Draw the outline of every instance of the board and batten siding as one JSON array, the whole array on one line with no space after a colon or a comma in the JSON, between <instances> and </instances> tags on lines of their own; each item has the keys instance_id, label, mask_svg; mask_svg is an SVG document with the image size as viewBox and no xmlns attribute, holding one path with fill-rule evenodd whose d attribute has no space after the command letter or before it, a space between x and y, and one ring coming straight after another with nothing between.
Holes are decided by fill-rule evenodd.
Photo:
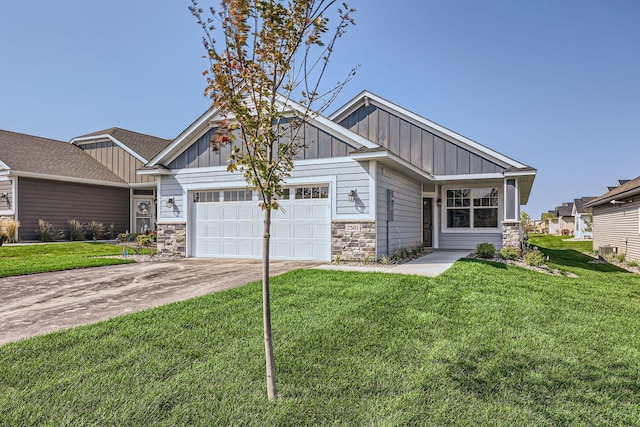
<instances>
[{"instance_id":1,"label":"board and batten siding","mask_svg":"<svg viewBox=\"0 0 640 427\"><path fill-rule=\"evenodd\" d=\"M130 190L126 188L102 186L73 183L42 180L20 177L18 188L18 220L22 223L18 233L21 240L39 240L37 231L39 218L48 221L58 229L63 230L68 238L68 219L74 219L86 223L94 220L102 223L107 227L113 222L117 233L125 232L129 227L130 207Z\"/></svg>"},{"instance_id":2,"label":"board and batten siding","mask_svg":"<svg viewBox=\"0 0 640 427\"><path fill-rule=\"evenodd\" d=\"M400 248L411 248L419 244L423 238L422 211L423 207L422 200L422 183L411 179L390 168L378 166L377 175L377 259L385 255L392 256ZM392 190L394 197L394 215L393 220L387 221L387 190Z\"/></svg>"},{"instance_id":3,"label":"board and batten siding","mask_svg":"<svg viewBox=\"0 0 640 427\"><path fill-rule=\"evenodd\" d=\"M195 142L168 165L169 169L177 169L211 167L227 165L227 159L231 152L232 145L225 145L216 150L211 149L211 142L215 137L216 128L212 128L200 137ZM343 157L356 148L322 130L307 123L303 128L300 128L298 135L302 148L296 157L297 160L308 159ZM239 146L239 136L236 134L236 140L233 145ZM292 136L287 136L285 140L290 140Z\"/></svg>"},{"instance_id":4,"label":"board and batten siding","mask_svg":"<svg viewBox=\"0 0 640 427\"><path fill-rule=\"evenodd\" d=\"M413 124L382 108L370 104L366 106L362 106L339 122L339 124L364 137L388 149L414 165L434 175L448 175L501 173L505 168L431 132L427 129Z\"/></svg>"},{"instance_id":5,"label":"board and batten siding","mask_svg":"<svg viewBox=\"0 0 640 427\"><path fill-rule=\"evenodd\" d=\"M332 199L336 202L336 215L360 215L364 217L370 215L370 186L369 163L350 160L335 163L301 164L295 165L290 180L304 182L300 184L291 184L291 186L302 186L317 183L326 183L326 177L331 177L335 182L335 188L331 188ZM203 191L207 188L212 189L224 187L232 182L238 182L241 189L247 187L241 172L231 173L222 168L220 170L182 173L162 176L160 188L161 192L158 205L160 221L181 220L186 220L184 209L190 201L184 199L187 189L196 186ZM359 200L355 203L348 201L348 193L353 189L357 190ZM165 201L169 198L173 198L175 202L173 206L168 208Z\"/></svg>"},{"instance_id":6,"label":"board and batten siding","mask_svg":"<svg viewBox=\"0 0 640 427\"><path fill-rule=\"evenodd\" d=\"M633 202L624 204L593 206L593 249L597 250L602 246L612 246L618 248L618 253L626 253L626 260L640 262L640 202Z\"/></svg>"},{"instance_id":7,"label":"board and batten siding","mask_svg":"<svg viewBox=\"0 0 640 427\"><path fill-rule=\"evenodd\" d=\"M154 176L136 174L136 170L140 169L144 164L138 159L110 140L105 141L81 143L77 145L93 157L127 183L151 183L155 181Z\"/></svg>"},{"instance_id":8,"label":"board and batten siding","mask_svg":"<svg viewBox=\"0 0 640 427\"><path fill-rule=\"evenodd\" d=\"M0 194L7 193L7 201L0 201L0 211L13 211L13 197L12 182L8 179L0 180Z\"/></svg>"}]
</instances>

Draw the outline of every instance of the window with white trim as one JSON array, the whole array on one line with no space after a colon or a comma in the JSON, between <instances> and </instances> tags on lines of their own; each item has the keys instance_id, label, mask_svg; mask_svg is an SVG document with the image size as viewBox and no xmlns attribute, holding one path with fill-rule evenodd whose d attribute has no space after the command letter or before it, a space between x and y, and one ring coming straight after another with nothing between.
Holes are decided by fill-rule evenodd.
<instances>
[{"instance_id":1,"label":"window with white trim","mask_svg":"<svg viewBox=\"0 0 640 427\"><path fill-rule=\"evenodd\" d=\"M295 187L294 199L324 199L328 198L328 186L310 186L306 187Z\"/></svg>"},{"instance_id":2,"label":"window with white trim","mask_svg":"<svg viewBox=\"0 0 640 427\"><path fill-rule=\"evenodd\" d=\"M482 228L498 228L498 211L499 205L498 188L492 187L490 188L482 188L450 189L446 190L446 214L447 228L459 228L463 229Z\"/></svg>"},{"instance_id":3,"label":"window with white trim","mask_svg":"<svg viewBox=\"0 0 640 427\"><path fill-rule=\"evenodd\" d=\"M248 201L252 201L253 195L253 191L244 189L232 189L234 190L216 191L202 191L193 193L193 202L196 203L227 202ZM224 196L223 200L220 196Z\"/></svg>"}]
</instances>

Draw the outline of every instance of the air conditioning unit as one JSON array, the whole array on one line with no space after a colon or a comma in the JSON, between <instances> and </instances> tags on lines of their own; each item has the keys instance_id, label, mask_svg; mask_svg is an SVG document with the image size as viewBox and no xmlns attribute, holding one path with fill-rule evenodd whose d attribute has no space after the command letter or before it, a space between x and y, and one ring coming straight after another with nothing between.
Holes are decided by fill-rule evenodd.
<instances>
[{"instance_id":1,"label":"air conditioning unit","mask_svg":"<svg viewBox=\"0 0 640 427\"><path fill-rule=\"evenodd\" d=\"M616 256L618 252L618 248L617 247L609 246L600 246L598 249L598 255L600 260L606 260L607 256Z\"/></svg>"}]
</instances>

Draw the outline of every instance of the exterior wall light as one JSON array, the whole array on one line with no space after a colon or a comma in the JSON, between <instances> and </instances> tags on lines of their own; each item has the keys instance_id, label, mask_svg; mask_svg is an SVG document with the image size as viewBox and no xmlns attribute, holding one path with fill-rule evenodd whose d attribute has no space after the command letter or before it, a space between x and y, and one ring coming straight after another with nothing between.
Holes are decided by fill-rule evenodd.
<instances>
[{"instance_id":1,"label":"exterior wall light","mask_svg":"<svg viewBox=\"0 0 640 427\"><path fill-rule=\"evenodd\" d=\"M440 207L441 207L442 203L442 199L440 198L438 198L437 201L437 206Z\"/></svg>"},{"instance_id":2,"label":"exterior wall light","mask_svg":"<svg viewBox=\"0 0 640 427\"><path fill-rule=\"evenodd\" d=\"M166 203L166 207L168 208L172 208L174 204L174 200L173 198L169 198Z\"/></svg>"},{"instance_id":3,"label":"exterior wall light","mask_svg":"<svg viewBox=\"0 0 640 427\"><path fill-rule=\"evenodd\" d=\"M348 195L349 201L349 202L353 203L358 196L357 193L357 189L354 189L350 191Z\"/></svg>"},{"instance_id":4,"label":"exterior wall light","mask_svg":"<svg viewBox=\"0 0 640 427\"><path fill-rule=\"evenodd\" d=\"M0 201L6 201L4 202L8 201L8 194L6 193L1 193L0 196Z\"/></svg>"}]
</instances>

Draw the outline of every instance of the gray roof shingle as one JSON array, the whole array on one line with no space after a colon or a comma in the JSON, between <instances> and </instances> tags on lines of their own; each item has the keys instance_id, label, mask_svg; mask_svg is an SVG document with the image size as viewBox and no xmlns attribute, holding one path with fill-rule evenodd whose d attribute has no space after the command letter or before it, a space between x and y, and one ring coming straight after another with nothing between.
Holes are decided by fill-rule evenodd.
<instances>
[{"instance_id":1,"label":"gray roof shingle","mask_svg":"<svg viewBox=\"0 0 640 427\"><path fill-rule=\"evenodd\" d=\"M3 130L0 130L0 161L4 163L14 172L23 172L101 181L112 183L124 183L124 181L80 148L67 142Z\"/></svg>"},{"instance_id":2,"label":"gray roof shingle","mask_svg":"<svg viewBox=\"0 0 640 427\"><path fill-rule=\"evenodd\" d=\"M595 198L586 203L587 207L589 207L607 203L611 200L615 200L616 196L620 196L621 198L634 196L640 194L640 176L632 180L619 180L619 182L625 182L617 186L606 193L605 194Z\"/></svg>"},{"instance_id":3,"label":"gray roof shingle","mask_svg":"<svg viewBox=\"0 0 640 427\"><path fill-rule=\"evenodd\" d=\"M161 138L120 128L114 127L112 128L103 130L79 136L73 139L85 138L107 134L119 141L144 158L148 162L171 142L171 140Z\"/></svg>"}]
</instances>

